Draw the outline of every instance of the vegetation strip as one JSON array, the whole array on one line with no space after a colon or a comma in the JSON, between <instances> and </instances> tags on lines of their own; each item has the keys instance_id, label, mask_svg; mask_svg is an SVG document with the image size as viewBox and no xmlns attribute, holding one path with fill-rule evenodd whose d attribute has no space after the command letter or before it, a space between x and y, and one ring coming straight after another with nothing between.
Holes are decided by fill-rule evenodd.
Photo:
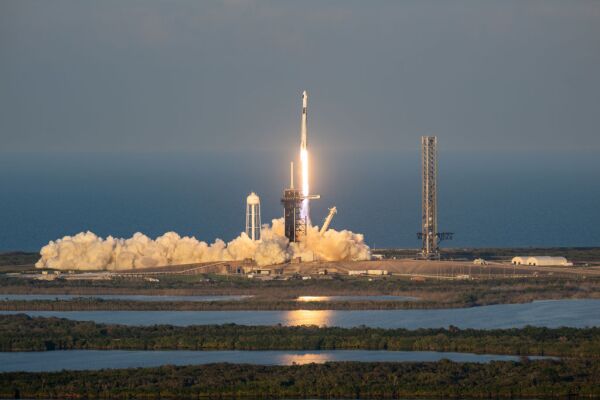
<instances>
[{"instance_id":1,"label":"vegetation strip","mask_svg":"<svg viewBox=\"0 0 600 400\"><path fill-rule=\"evenodd\" d=\"M212 275L174 276L161 278L160 282L148 282L141 280L79 281L40 281L12 278L0 274L0 293L9 294L68 294L86 296L97 294L184 295L255 295L243 301L187 302L150 302L118 300L81 299L70 301L4 301L0 295L0 310L49 310L60 311L83 310L280 310L307 309L335 309L340 310L454 308L499 304L530 302L534 300L592 298L600 298L600 278L566 277L520 278L476 281L447 281L431 279L424 282L415 282L399 277L369 280L336 275L330 279L276 281L260 281L244 278ZM299 296L325 296L330 295L392 295L417 297L420 301L352 301L298 302L294 299Z\"/></svg>"},{"instance_id":2,"label":"vegetation strip","mask_svg":"<svg viewBox=\"0 0 600 400\"><path fill-rule=\"evenodd\" d=\"M246 310L256 311L265 310L279 311L296 310L383 310L406 309L430 309L467 307L472 305L466 302L441 303L435 302L403 301L307 301L300 302L293 300L262 300L208 301L204 302L188 301L156 301L148 302L132 300L107 300L96 298L77 298L69 300L1 300L0 294L0 310L5 311L153 311L223 311Z\"/></svg>"},{"instance_id":3,"label":"vegetation strip","mask_svg":"<svg viewBox=\"0 0 600 400\"><path fill-rule=\"evenodd\" d=\"M21 315L0 315L0 351L38 351L84 349L115 350L319 350L343 349L466 352L484 354L531 355L600 359L600 328L554 328L528 327L519 329L483 330L466 329L462 330L452 326L447 329L421 329L415 330L370 328L366 327L348 328L305 326L296 327L276 326L244 326L235 324L180 327L167 325L139 326L109 325L55 318L32 317Z\"/></svg>"},{"instance_id":4,"label":"vegetation strip","mask_svg":"<svg viewBox=\"0 0 600 400\"><path fill-rule=\"evenodd\" d=\"M58 398L121 399L141 398L150 399L246 398L365 398L375 399L408 398L587 398L600 396L600 363L583 360L504 362L492 362L488 364L457 363L445 360L435 363L361 363L353 362L280 366L262 366L227 364L214 364L197 366L146 368L92 371L66 371L50 373L0 373L0 398Z\"/></svg>"}]
</instances>

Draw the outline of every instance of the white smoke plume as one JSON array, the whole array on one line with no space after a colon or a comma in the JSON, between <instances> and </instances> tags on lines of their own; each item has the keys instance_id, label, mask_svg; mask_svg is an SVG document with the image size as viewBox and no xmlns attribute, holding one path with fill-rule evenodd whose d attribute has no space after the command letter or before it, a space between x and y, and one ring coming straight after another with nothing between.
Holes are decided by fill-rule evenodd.
<instances>
[{"instance_id":1,"label":"white smoke plume","mask_svg":"<svg viewBox=\"0 0 600 400\"><path fill-rule=\"evenodd\" d=\"M304 261L313 259L327 261L368 260L370 256L370 249L364 242L364 236L346 230L338 231L331 229L321 235L316 227L310 227L305 242L290 244L284 234L283 219L274 219L271 226L264 225L261 234L261 241L254 242L244 232L228 243L218 239L210 245L193 237L182 237L174 232L169 232L153 240L141 233L137 233L128 239L121 239L110 236L104 239L88 231L53 241L40 250L41 259L36 264L36 268L52 268L62 270L124 270L206 262L243 260L251 257L258 265L263 266L283 263L297 257L302 257Z\"/></svg>"}]
</instances>

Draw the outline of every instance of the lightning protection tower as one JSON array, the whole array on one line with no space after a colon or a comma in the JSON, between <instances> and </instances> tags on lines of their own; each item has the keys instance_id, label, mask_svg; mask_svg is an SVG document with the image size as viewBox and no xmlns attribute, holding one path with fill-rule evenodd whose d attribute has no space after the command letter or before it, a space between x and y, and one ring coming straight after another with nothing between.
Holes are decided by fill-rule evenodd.
<instances>
[{"instance_id":1,"label":"lightning protection tower","mask_svg":"<svg viewBox=\"0 0 600 400\"><path fill-rule=\"evenodd\" d=\"M437 237L437 171L438 167L437 160L437 137L433 136L423 136L422 139L422 233L422 256L426 258L436 257L439 253L439 249Z\"/></svg>"},{"instance_id":2,"label":"lightning protection tower","mask_svg":"<svg viewBox=\"0 0 600 400\"><path fill-rule=\"evenodd\" d=\"M246 212L246 233L251 240L255 241L260 240L261 234L260 200L259 197L253 192L247 197Z\"/></svg>"},{"instance_id":3,"label":"lightning protection tower","mask_svg":"<svg viewBox=\"0 0 600 400\"><path fill-rule=\"evenodd\" d=\"M438 233L437 210L437 176L438 172L437 149L437 137L433 136L424 136L421 138L422 150L422 231L417 234L418 238L422 240L422 249L419 256L426 259L430 259L439 258L439 243L445 239L452 239L452 233Z\"/></svg>"}]
</instances>

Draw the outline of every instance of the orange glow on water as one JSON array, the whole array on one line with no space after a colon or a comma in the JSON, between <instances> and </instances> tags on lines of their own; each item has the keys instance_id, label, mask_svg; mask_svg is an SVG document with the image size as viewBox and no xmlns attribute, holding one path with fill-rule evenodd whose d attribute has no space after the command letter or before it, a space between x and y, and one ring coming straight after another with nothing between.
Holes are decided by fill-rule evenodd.
<instances>
[{"instance_id":1,"label":"orange glow on water","mask_svg":"<svg viewBox=\"0 0 600 400\"><path fill-rule=\"evenodd\" d=\"M303 302L319 302L328 301L332 300L330 296L299 296L296 300L296 301Z\"/></svg>"},{"instance_id":2,"label":"orange glow on water","mask_svg":"<svg viewBox=\"0 0 600 400\"><path fill-rule=\"evenodd\" d=\"M286 365L299 364L299 365L313 363L323 363L329 361L330 357L329 355L325 354L307 353L309 354L287 354L283 355L281 359L282 363Z\"/></svg>"},{"instance_id":3,"label":"orange glow on water","mask_svg":"<svg viewBox=\"0 0 600 400\"><path fill-rule=\"evenodd\" d=\"M333 316L333 310L292 310L290 311L286 311L283 317L285 325L290 325L294 326L303 325L307 325L326 326L330 324Z\"/></svg>"}]
</instances>

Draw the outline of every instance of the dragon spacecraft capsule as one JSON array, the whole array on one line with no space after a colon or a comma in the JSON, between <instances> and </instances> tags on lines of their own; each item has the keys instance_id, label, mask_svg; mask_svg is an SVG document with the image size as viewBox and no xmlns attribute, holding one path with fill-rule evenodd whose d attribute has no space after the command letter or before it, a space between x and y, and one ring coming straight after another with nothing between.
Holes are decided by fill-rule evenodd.
<instances>
[{"instance_id":1,"label":"dragon spacecraft capsule","mask_svg":"<svg viewBox=\"0 0 600 400\"><path fill-rule=\"evenodd\" d=\"M302 105L301 128L301 150L307 150L307 112L308 98L308 94L305 89L302 94Z\"/></svg>"}]
</instances>

